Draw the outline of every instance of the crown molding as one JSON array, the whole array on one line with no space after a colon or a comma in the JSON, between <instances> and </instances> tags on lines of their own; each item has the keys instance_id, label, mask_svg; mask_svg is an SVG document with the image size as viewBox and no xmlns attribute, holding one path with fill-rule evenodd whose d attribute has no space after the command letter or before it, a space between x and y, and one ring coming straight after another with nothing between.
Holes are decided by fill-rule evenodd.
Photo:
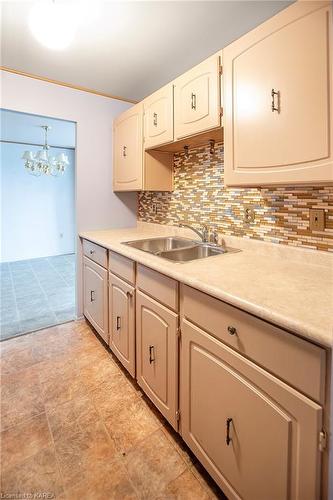
<instances>
[{"instance_id":1,"label":"crown molding","mask_svg":"<svg viewBox=\"0 0 333 500\"><path fill-rule=\"evenodd\" d=\"M105 97L130 103L135 104L139 101L129 99L114 95L106 93L101 92L81 86L76 85L60 81L37 75L22 71L13 69L5 66L0 66L0 70L19 75L39 80L69 88Z\"/></svg>"}]
</instances>

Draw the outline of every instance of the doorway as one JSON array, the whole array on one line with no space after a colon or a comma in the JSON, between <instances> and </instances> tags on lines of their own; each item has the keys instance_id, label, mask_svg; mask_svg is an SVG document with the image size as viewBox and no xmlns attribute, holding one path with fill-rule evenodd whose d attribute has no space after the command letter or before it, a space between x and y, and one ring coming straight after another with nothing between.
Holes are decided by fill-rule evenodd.
<instances>
[{"instance_id":1,"label":"doorway","mask_svg":"<svg viewBox=\"0 0 333 500\"><path fill-rule=\"evenodd\" d=\"M1 286L0 339L3 340L75 319L76 252L75 203L75 160L76 124L73 122L1 109Z\"/></svg>"}]
</instances>

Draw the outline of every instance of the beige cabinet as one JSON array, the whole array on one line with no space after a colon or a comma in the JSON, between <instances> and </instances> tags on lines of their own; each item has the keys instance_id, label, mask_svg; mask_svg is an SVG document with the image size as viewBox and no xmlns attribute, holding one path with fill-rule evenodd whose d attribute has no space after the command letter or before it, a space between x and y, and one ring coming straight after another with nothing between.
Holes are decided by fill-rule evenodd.
<instances>
[{"instance_id":1,"label":"beige cabinet","mask_svg":"<svg viewBox=\"0 0 333 500\"><path fill-rule=\"evenodd\" d=\"M304 184L333 182L332 95L332 8L329 1L295 3L227 47L223 50L225 165L225 180L227 185Z\"/></svg>"},{"instance_id":2,"label":"beige cabinet","mask_svg":"<svg viewBox=\"0 0 333 500\"><path fill-rule=\"evenodd\" d=\"M84 309L84 315L107 344L109 340L108 325L108 281L107 270L86 257L84 257L83 262Z\"/></svg>"},{"instance_id":3,"label":"beige cabinet","mask_svg":"<svg viewBox=\"0 0 333 500\"><path fill-rule=\"evenodd\" d=\"M109 342L110 348L130 374L135 378L135 292L133 287L116 276L110 273L109 278L109 314L110 336Z\"/></svg>"},{"instance_id":4,"label":"beige cabinet","mask_svg":"<svg viewBox=\"0 0 333 500\"><path fill-rule=\"evenodd\" d=\"M141 189L143 180L143 155L142 151L143 133L143 104L139 103L123 113L115 119L114 124L114 145L113 143L114 152L113 173L114 177L113 186L115 191L129 191Z\"/></svg>"},{"instance_id":5,"label":"beige cabinet","mask_svg":"<svg viewBox=\"0 0 333 500\"><path fill-rule=\"evenodd\" d=\"M137 380L140 386L174 428L177 428L178 386L178 338L177 334L178 320L178 315L138 290L136 300L136 324L137 346Z\"/></svg>"},{"instance_id":6,"label":"beige cabinet","mask_svg":"<svg viewBox=\"0 0 333 500\"><path fill-rule=\"evenodd\" d=\"M144 145L145 149L159 146L173 141L174 134L173 133L173 84L168 84L147 98L143 101L144 111Z\"/></svg>"},{"instance_id":7,"label":"beige cabinet","mask_svg":"<svg viewBox=\"0 0 333 500\"><path fill-rule=\"evenodd\" d=\"M201 133L207 130L221 126L221 77L220 73L221 63L221 52L209 58L182 75L174 81L174 116L175 140Z\"/></svg>"},{"instance_id":8,"label":"beige cabinet","mask_svg":"<svg viewBox=\"0 0 333 500\"><path fill-rule=\"evenodd\" d=\"M281 500L294 499L311 500L320 498L320 473L321 453L319 449L319 435L322 423L322 408L199 328L183 319L181 342L181 379L180 390L181 432L183 438L224 491L229 499L260 500Z\"/></svg>"},{"instance_id":9,"label":"beige cabinet","mask_svg":"<svg viewBox=\"0 0 333 500\"><path fill-rule=\"evenodd\" d=\"M172 191L173 187L173 154L168 152L156 151L144 152L143 147L143 103L141 102L123 113L115 119L113 135L114 139L113 170L113 191L137 191L141 190L162 191Z\"/></svg>"}]
</instances>

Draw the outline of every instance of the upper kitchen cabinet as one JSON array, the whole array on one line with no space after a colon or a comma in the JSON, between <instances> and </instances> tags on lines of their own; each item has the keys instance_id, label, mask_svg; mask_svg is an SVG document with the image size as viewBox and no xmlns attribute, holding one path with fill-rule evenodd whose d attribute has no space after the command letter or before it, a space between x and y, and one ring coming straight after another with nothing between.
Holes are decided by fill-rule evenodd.
<instances>
[{"instance_id":1,"label":"upper kitchen cabinet","mask_svg":"<svg viewBox=\"0 0 333 500\"><path fill-rule=\"evenodd\" d=\"M318 1L295 3L227 47L223 51L225 165L225 181L227 185L244 186L255 186L281 184L317 184L333 182L332 139L332 14L330 2Z\"/></svg>"},{"instance_id":2,"label":"upper kitchen cabinet","mask_svg":"<svg viewBox=\"0 0 333 500\"><path fill-rule=\"evenodd\" d=\"M173 126L173 84L168 84L147 98L143 101L144 111L144 145L145 149L155 147L172 142L174 137Z\"/></svg>"},{"instance_id":3,"label":"upper kitchen cabinet","mask_svg":"<svg viewBox=\"0 0 333 500\"><path fill-rule=\"evenodd\" d=\"M114 122L114 155L113 176L114 174L113 186L115 191L133 191L142 189L143 179L143 154L142 150L143 136L143 104L139 103L129 109L116 118Z\"/></svg>"},{"instance_id":4,"label":"upper kitchen cabinet","mask_svg":"<svg viewBox=\"0 0 333 500\"><path fill-rule=\"evenodd\" d=\"M113 187L114 191L137 191L141 190L170 191L173 189L173 153L159 151L143 152L143 103L140 102L117 117L114 122L114 130L113 134L114 140L113 183Z\"/></svg>"},{"instance_id":5,"label":"upper kitchen cabinet","mask_svg":"<svg viewBox=\"0 0 333 500\"><path fill-rule=\"evenodd\" d=\"M221 52L210 57L181 76L174 81L174 118L175 140L177 140L215 128L220 127L221 123L221 68L222 52Z\"/></svg>"}]
</instances>

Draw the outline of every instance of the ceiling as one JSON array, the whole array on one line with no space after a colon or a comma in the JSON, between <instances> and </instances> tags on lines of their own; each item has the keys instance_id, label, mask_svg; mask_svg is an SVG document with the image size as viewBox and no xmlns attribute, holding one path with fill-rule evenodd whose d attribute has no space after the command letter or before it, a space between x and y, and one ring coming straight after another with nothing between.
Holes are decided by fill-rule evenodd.
<instances>
[{"instance_id":1,"label":"ceiling","mask_svg":"<svg viewBox=\"0 0 333 500\"><path fill-rule=\"evenodd\" d=\"M42 144L44 141L44 132L41 126L46 125L50 126L51 128L48 134L48 141L50 145L65 147L75 147L76 135L76 124L73 122L35 115L2 109L0 110L1 128L1 140L6 141L22 142L30 144Z\"/></svg>"},{"instance_id":2,"label":"ceiling","mask_svg":"<svg viewBox=\"0 0 333 500\"><path fill-rule=\"evenodd\" d=\"M2 33L1 37L2 53L2 65L9 68L64 82L129 99L139 100L165 84L213 53L222 48L293 2L268 0L254 1L157 1L137 1L101 2L93 22L86 21L81 24L72 43L68 48L56 51L45 48L35 40L28 27L28 18L33 2L2 2Z\"/></svg>"}]
</instances>

